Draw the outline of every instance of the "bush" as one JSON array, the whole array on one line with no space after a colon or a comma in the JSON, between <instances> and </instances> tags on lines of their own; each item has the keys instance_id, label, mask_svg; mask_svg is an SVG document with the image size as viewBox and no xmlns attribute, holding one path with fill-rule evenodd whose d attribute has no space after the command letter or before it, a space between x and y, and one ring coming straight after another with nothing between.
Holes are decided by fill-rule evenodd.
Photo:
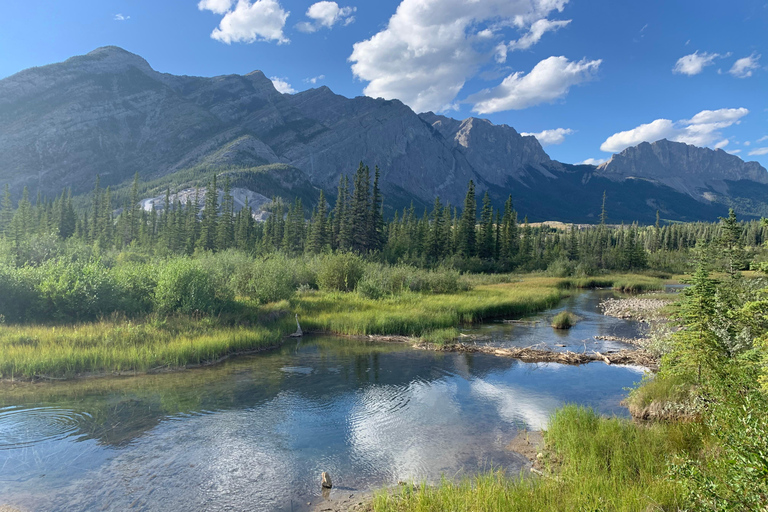
<instances>
[{"instance_id":1,"label":"bush","mask_svg":"<svg viewBox=\"0 0 768 512\"><path fill-rule=\"evenodd\" d=\"M154 308L154 300L157 283L157 273L156 266L151 264L138 264L134 263L119 265L112 270L118 293L116 304L117 309L129 315L152 312Z\"/></svg>"},{"instance_id":2,"label":"bush","mask_svg":"<svg viewBox=\"0 0 768 512\"><path fill-rule=\"evenodd\" d=\"M98 261L80 262L68 262L60 261L48 261L36 269L26 269L35 284L35 288L39 298L37 316L44 319L69 320L95 319L100 315L110 313L118 309L117 283L109 270Z\"/></svg>"},{"instance_id":3,"label":"bush","mask_svg":"<svg viewBox=\"0 0 768 512\"><path fill-rule=\"evenodd\" d=\"M563 311L554 316L551 323L551 326L556 329L570 329L577 322L577 317L573 314L567 311Z\"/></svg>"},{"instance_id":4,"label":"bush","mask_svg":"<svg viewBox=\"0 0 768 512\"><path fill-rule=\"evenodd\" d=\"M160 271L155 292L155 303L158 311L163 314L175 312L190 314L202 312L211 313L221 309L226 302L232 298L228 290L217 290L213 279L206 269L198 262L184 258L180 258L167 262Z\"/></svg>"},{"instance_id":5,"label":"bush","mask_svg":"<svg viewBox=\"0 0 768 512\"><path fill-rule=\"evenodd\" d=\"M358 256L352 253L338 253L333 255L329 255L323 258L320 262L317 278L319 287L325 290L350 291L354 290L364 273L365 265L362 259Z\"/></svg>"},{"instance_id":6,"label":"bush","mask_svg":"<svg viewBox=\"0 0 768 512\"><path fill-rule=\"evenodd\" d=\"M0 313L4 318L6 322L14 323L23 321L33 314L37 304L37 295L33 288L29 279L25 279L22 272L12 267L0 264Z\"/></svg>"},{"instance_id":7,"label":"bush","mask_svg":"<svg viewBox=\"0 0 768 512\"><path fill-rule=\"evenodd\" d=\"M236 269L232 278L232 286L235 293L261 303L266 303L289 299L299 287L312 288L316 286L317 279L314 271L305 261L297 259L291 259L283 255L274 255L258 261L249 260L241 265Z\"/></svg>"}]
</instances>

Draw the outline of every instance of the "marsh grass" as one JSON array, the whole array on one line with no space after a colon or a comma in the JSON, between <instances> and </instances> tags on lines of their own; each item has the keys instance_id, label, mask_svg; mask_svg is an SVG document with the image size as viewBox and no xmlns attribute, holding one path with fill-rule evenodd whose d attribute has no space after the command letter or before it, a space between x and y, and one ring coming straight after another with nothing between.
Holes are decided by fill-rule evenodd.
<instances>
[{"instance_id":1,"label":"marsh grass","mask_svg":"<svg viewBox=\"0 0 768 512\"><path fill-rule=\"evenodd\" d=\"M393 491L382 491L373 498L372 509L377 512L398 512L402 511L435 512L448 510L458 512L606 510L627 511L678 510L683 504L683 491L677 483L667 477L667 462L677 456L693 453L700 448L700 439L693 425L665 424L642 426L626 420L600 417L590 409L567 405L554 414L545 435L547 472L554 472L554 476L539 478L524 478L499 471L491 471L455 482L445 479L436 487L408 485Z\"/></svg>"},{"instance_id":2,"label":"marsh grass","mask_svg":"<svg viewBox=\"0 0 768 512\"><path fill-rule=\"evenodd\" d=\"M578 319L577 316L570 312L566 311L562 311L553 317L551 322L551 326L556 329L561 329L565 330L569 329L574 326Z\"/></svg>"},{"instance_id":3,"label":"marsh grass","mask_svg":"<svg viewBox=\"0 0 768 512\"><path fill-rule=\"evenodd\" d=\"M333 292L299 295L292 300L292 304L302 320L302 325L306 330L351 335L365 335L369 334L423 336L435 331L455 328L462 324L469 324L500 316L522 316L553 307L558 303L563 294L556 286L557 279L545 278L533 278L521 282L478 286L465 292L431 295L409 292L374 300L355 294Z\"/></svg>"},{"instance_id":4,"label":"marsh grass","mask_svg":"<svg viewBox=\"0 0 768 512\"><path fill-rule=\"evenodd\" d=\"M290 329L291 319L273 309L257 312L247 320L243 317L205 317L183 316L161 317L152 315L137 321L116 317L95 322L53 326L34 326L0 325L0 378L9 379L40 376L62 378L69 378L86 374L101 374L142 372L163 368L176 368L213 362L227 355L273 346L280 342L282 333Z\"/></svg>"},{"instance_id":5,"label":"marsh grass","mask_svg":"<svg viewBox=\"0 0 768 512\"><path fill-rule=\"evenodd\" d=\"M660 291L664 289L664 283L661 279L650 276L635 274L612 274L604 276L577 278L569 278L561 280L558 286L563 289L568 289L577 288L581 289L604 288L611 288L618 291L626 293L639 293L651 291Z\"/></svg>"}]
</instances>

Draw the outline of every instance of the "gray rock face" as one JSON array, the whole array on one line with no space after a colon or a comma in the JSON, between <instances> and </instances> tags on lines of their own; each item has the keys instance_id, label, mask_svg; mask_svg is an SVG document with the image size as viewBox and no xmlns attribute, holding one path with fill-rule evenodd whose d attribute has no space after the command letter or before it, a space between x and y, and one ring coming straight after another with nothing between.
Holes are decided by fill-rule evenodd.
<instances>
[{"instance_id":1,"label":"gray rock face","mask_svg":"<svg viewBox=\"0 0 768 512\"><path fill-rule=\"evenodd\" d=\"M738 157L719 150L707 149L664 139L651 143L645 142L616 154L607 162L598 166L596 174L617 181L633 178L651 180L665 185L685 194L700 200L711 200L711 191L725 194L729 190L725 181L748 180L768 185L768 171L756 162L745 162Z\"/></svg>"},{"instance_id":2,"label":"gray rock face","mask_svg":"<svg viewBox=\"0 0 768 512\"><path fill-rule=\"evenodd\" d=\"M280 94L262 72L206 78L157 73L143 58L115 47L105 47L61 63L26 70L0 81L0 185L10 183L15 194L28 185L32 197L39 191L50 198L69 186L75 194L91 191L97 173L103 186L126 183L137 171L146 181L196 167L195 171L164 180L180 189L191 187L189 176L206 176L206 171L249 171L268 164L270 173L242 177L240 186L268 197L296 192L310 205L319 186L333 195L341 173L352 174L361 160L382 170L382 187L388 205L407 203L414 199L430 205L436 195L455 205L461 205L469 179L475 180L479 196L488 190L498 205L511 193L530 215L569 220L591 218L574 189L584 196L612 185L616 199L636 198L637 178L672 187L672 194L684 193L701 201L728 194L727 180L749 180L768 185L767 171L754 162L746 163L728 154L665 141L629 148L596 169L590 166L570 166L551 160L534 137L521 135L513 128L473 117L462 121L431 113L417 114L401 102L363 97L348 99L322 87L292 95ZM656 201L658 194L655 190L641 202ZM711 215L707 209L691 215ZM655 214L656 205L645 208Z\"/></svg>"},{"instance_id":3,"label":"gray rock face","mask_svg":"<svg viewBox=\"0 0 768 512\"><path fill-rule=\"evenodd\" d=\"M475 180L479 192L523 176L532 169L547 173L545 166L556 166L533 137L521 137L514 129L477 119L458 121L432 114L417 115L401 102L362 97L347 99L323 87L292 95L280 94L262 72L207 78L169 75L154 71L143 58L115 47L105 47L58 64L30 69L0 81L0 152L6 157L0 161L0 183L9 182L17 190L24 186L52 195L69 186L76 193L88 191L98 173L104 185L120 184L138 172L145 180L199 165L215 168L251 167L275 163L288 164L305 172L312 183L332 191L341 173L352 174L360 161L380 166L384 192L431 202L436 194L456 204L461 202L469 179Z\"/></svg>"}]
</instances>

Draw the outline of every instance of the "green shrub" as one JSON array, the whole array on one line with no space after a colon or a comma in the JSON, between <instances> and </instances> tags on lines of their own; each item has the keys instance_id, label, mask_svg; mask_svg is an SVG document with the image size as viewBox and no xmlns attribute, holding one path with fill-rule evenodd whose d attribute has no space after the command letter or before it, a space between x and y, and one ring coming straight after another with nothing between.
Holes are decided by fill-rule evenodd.
<instances>
[{"instance_id":1,"label":"green shrub","mask_svg":"<svg viewBox=\"0 0 768 512\"><path fill-rule=\"evenodd\" d=\"M34 312L37 306L37 295L29 279L24 278L23 272L12 267L4 265L0 265L0 313L4 318L6 322L13 323L22 322L29 318Z\"/></svg>"},{"instance_id":2,"label":"green shrub","mask_svg":"<svg viewBox=\"0 0 768 512\"><path fill-rule=\"evenodd\" d=\"M354 290L364 273L365 265L362 259L358 256L352 253L338 253L324 257L320 262L318 274L317 278L319 287L324 290L350 291Z\"/></svg>"},{"instance_id":3,"label":"green shrub","mask_svg":"<svg viewBox=\"0 0 768 512\"><path fill-rule=\"evenodd\" d=\"M231 281L234 292L238 295L263 303L274 302L291 298L299 287L312 288L316 286L317 279L314 271L305 261L297 259L291 259L283 255L275 254L264 259L255 261L249 260L238 266L234 273Z\"/></svg>"},{"instance_id":4,"label":"green shrub","mask_svg":"<svg viewBox=\"0 0 768 512\"><path fill-rule=\"evenodd\" d=\"M217 290L213 279L206 269L199 262L183 258L168 261L160 270L155 295L155 302L158 312L165 314L176 312L189 314L198 313L212 313L220 309L227 301L232 299L227 290Z\"/></svg>"},{"instance_id":5,"label":"green shrub","mask_svg":"<svg viewBox=\"0 0 768 512\"><path fill-rule=\"evenodd\" d=\"M146 263L142 264L133 263L119 265L111 270L115 280L118 295L116 303L116 309L130 315L152 312L155 305L154 300L157 283L157 266Z\"/></svg>"},{"instance_id":6,"label":"green shrub","mask_svg":"<svg viewBox=\"0 0 768 512\"><path fill-rule=\"evenodd\" d=\"M98 261L80 262L67 262L59 260L46 262L36 269L26 269L35 284L35 288L39 299L36 315L43 320L73 320L92 319L119 309L117 283L109 270Z\"/></svg>"},{"instance_id":7,"label":"green shrub","mask_svg":"<svg viewBox=\"0 0 768 512\"><path fill-rule=\"evenodd\" d=\"M551 326L556 329L570 329L577 322L577 317L573 314L567 311L563 311L554 316L551 323Z\"/></svg>"}]
</instances>

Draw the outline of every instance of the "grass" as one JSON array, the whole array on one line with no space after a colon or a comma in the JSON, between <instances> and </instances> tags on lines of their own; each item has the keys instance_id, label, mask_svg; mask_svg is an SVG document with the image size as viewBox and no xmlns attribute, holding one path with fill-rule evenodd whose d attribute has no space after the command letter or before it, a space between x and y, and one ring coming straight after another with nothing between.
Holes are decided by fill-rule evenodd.
<instances>
[{"instance_id":1,"label":"grass","mask_svg":"<svg viewBox=\"0 0 768 512\"><path fill-rule=\"evenodd\" d=\"M454 293L432 294L407 291L377 299L367 298L358 293L332 292L297 293L291 300L261 306L245 301L238 301L237 311L213 317L171 316L150 315L142 318L128 319L115 316L94 322L63 325L0 325L0 379L10 379L35 377L70 378L84 375L141 372L162 368L177 368L213 362L227 355L278 345L284 336L296 330L291 313L298 313L303 330L351 335L402 335L420 337L434 343L446 343L458 337L457 327L496 317L521 317L556 306L573 282L551 277L505 276L499 280L476 277L473 289ZM618 276L623 279L648 279L641 276ZM609 276L610 282L619 282Z\"/></svg>"},{"instance_id":2,"label":"grass","mask_svg":"<svg viewBox=\"0 0 768 512\"><path fill-rule=\"evenodd\" d=\"M677 483L668 478L667 461L676 456L696 452L702 444L695 426L686 424L661 424L641 426L622 419L600 417L590 409L573 406L567 406L555 413L545 434L547 471L555 470L554 475L541 478L523 478L498 471L492 471L456 482L445 480L436 487L407 485L397 490L377 492L371 507L375 512L398 512L402 511L435 512L448 510L458 512L609 510L614 511L635 511L678 510L683 504L683 491Z\"/></svg>"},{"instance_id":3,"label":"grass","mask_svg":"<svg viewBox=\"0 0 768 512\"><path fill-rule=\"evenodd\" d=\"M0 378L11 379L36 377L69 378L89 374L141 372L162 368L177 368L215 361L226 355L270 347L280 343L283 332L289 331L292 320L281 314L274 309L260 310L253 318L253 323L230 319L205 317L200 319L183 316L163 318L152 316L138 320L114 318L95 322L61 326L0 326Z\"/></svg>"},{"instance_id":4,"label":"grass","mask_svg":"<svg viewBox=\"0 0 768 512\"><path fill-rule=\"evenodd\" d=\"M574 326L578 318L574 314L566 311L562 311L553 317L551 324L552 327L556 329L561 329L565 330L569 329Z\"/></svg>"},{"instance_id":5,"label":"grass","mask_svg":"<svg viewBox=\"0 0 768 512\"><path fill-rule=\"evenodd\" d=\"M564 289L577 288L585 289L598 288L612 288L618 291L628 293L638 293L652 291L660 291L664 289L664 283L662 279L650 276L635 274L613 274L605 276L576 278L569 278L562 280L558 286Z\"/></svg>"},{"instance_id":6,"label":"grass","mask_svg":"<svg viewBox=\"0 0 768 512\"><path fill-rule=\"evenodd\" d=\"M530 278L519 282L476 286L474 289L460 293L428 295L408 292L376 300L365 298L357 294L337 292L319 292L297 296L292 302L305 330L351 335L366 335L373 334L392 335L425 336L436 331L455 328L460 325L479 322L485 319L503 316L522 316L554 307L563 295L556 285L558 280L551 278Z\"/></svg>"}]
</instances>

